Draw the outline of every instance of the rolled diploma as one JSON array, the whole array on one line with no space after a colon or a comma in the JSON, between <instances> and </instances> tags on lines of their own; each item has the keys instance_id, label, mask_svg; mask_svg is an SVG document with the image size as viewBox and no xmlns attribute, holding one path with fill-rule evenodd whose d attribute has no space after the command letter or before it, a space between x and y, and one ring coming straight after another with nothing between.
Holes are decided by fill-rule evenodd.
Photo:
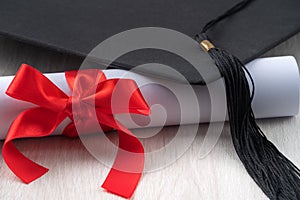
<instances>
[{"instance_id":1,"label":"rolled diploma","mask_svg":"<svg viewBox=\"0 0 300 200\"><path fill-rule=\"evenodd\" d=\"M186 92L191 86L177 83L122 70L103 70L107 78L130 78L136 81L146 101L151 108L151 115L147 117L139 115L122 115L115 116L128 128L150 127L168 125L189 124L216 121L222 121L226 116L226 98L223 80L221 79L209 84L209 92L205 86L192 86L196 95L197 104L191 104L188 97L183 102L177 99L181 96L187 96ZM262 58L254 60L246 65L255 83L255 93L252 105L253 110L256 118L265 118L291 116L298 114L299 106L299 90L300 82L298 68L296 61L292 56ZM17 100L6 95L5 93L14 76L0 77L0 139L4 139L11 124L16 117L23 111L36 106L30 103ZM66 81L64 73L51 73L45 75L64 92L68 95L73 95ZM70 119L66 118L52 134L61 134L66 126L70 123ZM215 108L214 115L212 118L211 108ZM188 109L181 111L182 105ZM158 109L154 109L156 105L160 105ZM200 115L196 111L200 110Z\"/></svg>"}]
</instances>

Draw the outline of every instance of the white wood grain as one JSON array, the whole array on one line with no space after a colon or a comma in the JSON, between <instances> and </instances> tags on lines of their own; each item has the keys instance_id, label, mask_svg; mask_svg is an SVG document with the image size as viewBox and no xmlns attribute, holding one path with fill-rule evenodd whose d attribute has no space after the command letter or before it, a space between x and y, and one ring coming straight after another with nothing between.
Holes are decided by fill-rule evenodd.
<instances>
[{"instance_id":1,"label":"white wood grain","mask_svg":"<svg viewBox=\"0 0 300 200\"><path fill-rule=\"evenodd\" d=\"M199 156L200 147L208 125L200 125L196 139L184 155L173 164L158 171L144 174L133 198L137 200L144 199L150 200L163 199L242 199L266 199L265 196L248 175L238 158L232 145L228 124L226 124L220 139L211 153L202 160ZM43 177L28 185L24 184L12 174L0 156L0 199L109 199L123 199L103 191L100 187L107 174L109 169L91 156L78 139L71 139L59 136L37 139L24 139L15 142L16 146L26 155L36 162L48 167L50 171ZM21 63L25 62L45 71L60 71L62 67L70 69L80 64L80 59L72 56L46 50L0 37L0 75L9 75L15 73ZM259 124L271 141L289 158L298 166L300 166L299 148L300 144L300 116L295 117L259 120ZM300 33L266 54L266 56L279 55L294 55L300 62ZM173 137L174 126L166 129L156 139L143 141L148 151L169 140ZM146 133L153 130L146 129L133 131L137 132L142 131ZM187 125L184 129L188 132L191 127ZM0 147L4 144L2 140Z\"/></svg>"}]
</instances>

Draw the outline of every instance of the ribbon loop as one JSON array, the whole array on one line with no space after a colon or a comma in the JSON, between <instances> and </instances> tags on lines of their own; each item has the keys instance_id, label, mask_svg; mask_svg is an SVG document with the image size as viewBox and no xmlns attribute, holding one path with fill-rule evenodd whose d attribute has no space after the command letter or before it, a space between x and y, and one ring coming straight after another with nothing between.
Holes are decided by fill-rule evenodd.
<instances>
[{"instance_id":1,"label":"ribbon loop","mask_svg":"<svg viewBox=\"0 0 300 200\"><path fill-rule=\"evenodd\" d=\"M24 101L29 102L42 107L57 111L63 110L65 106L68 99L68 96L63 92L54 84L47 78L37 70L30 66L26 64L22 64L20 68L12 82L8 88L6 92L7 95L13 98Z\"/></svg>"}]
</instances>

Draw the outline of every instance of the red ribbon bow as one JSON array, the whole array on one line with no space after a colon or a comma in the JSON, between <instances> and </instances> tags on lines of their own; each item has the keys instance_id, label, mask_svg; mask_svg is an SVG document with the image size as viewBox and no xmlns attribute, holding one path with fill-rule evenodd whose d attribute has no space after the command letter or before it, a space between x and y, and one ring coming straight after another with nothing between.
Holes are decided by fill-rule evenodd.
<instances>
[{"instance_id":1,"label":"red ribbon bow","mask_svg":"<svg viewBox=\"0 0 300 200\"><path fill-rule=\"evenodd\" d=\"M92 111L96 112L97 120L101 126L107 127L117 130L119 137L119 149L114 164L109 173L102 187L108 191L123 197L127 198L131 197L141 177L144 165L144 150L141 143L130 131L114 118L113 114L122 113L132 113L148 115L150 112L149 108L136 84L133 80L125 79L111 79L107 80L103 72L95 69L78 71L73 71L65 72L65 76L68 83L73 92L73 97L67 95L41 73L35 69L23 63L6 92L10 97L32 103L38 106L21 113L12 123L3 146L2 154L5 161L11 170L25 183L29 183L46 173L48 169L30 160L21 153L14 145L12 141L15 139L33 137L43 137L51 135L60 123L68 117L73 121L64 129L64 135L71 136L77 136L74 120L74 105L83 107L84 112L75 113L77 115L82 115L79 125L84 127L90 120L88 113ZM112 106L112 96L116 86L118 87L117 100ZM132 171L126 170L122 171L119 166L125 166ZM130 157L124 155L124 151L135 155ZM130 99L129 104L124 99Z\"/></svg>"}]
</instances>

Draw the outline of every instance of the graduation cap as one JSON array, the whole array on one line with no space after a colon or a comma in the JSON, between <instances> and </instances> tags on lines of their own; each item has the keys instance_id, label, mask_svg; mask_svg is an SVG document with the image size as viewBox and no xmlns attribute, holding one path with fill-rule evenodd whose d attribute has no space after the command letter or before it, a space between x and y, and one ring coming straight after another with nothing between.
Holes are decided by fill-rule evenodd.
<instances>
[{"instance_id":1,"label":"graduation cap","mask_svg":"<svg viewBox=\"0 0 300 200\"><path fill-rule=\"evenodd\" d=\"M44 47L85 57L95 46L113 35L130 29L142 27L163 27L181 32L193 38L207 22L215 18L238 2L240 0L222 0L206 1L190 0L186 1L178 0L165 0L161 1L145 0L141 1L123 0L108 0L83 2L79 0L70 1L66 0L56 0L44 2L39 0L19 1L7 1L0 1L0 33L8 37ZM273 47L300 31L300 16L299 12L300 8L299 1L295 0L284 1L278 0L258 0L233 16L222 21L207 32L209 36L216 46L225 49L238 57L244 64L254 59ZM173 55L157 50L148 49L131 53L114 61L111 67L128 69L144 63L154 62L165 64L176 69L192 83L203 83L201 76L194 76L198 73L186 62Z\"/></svg>"},{"instance_id":2,"label":"graduation cap","mask_svg":"<svg viewBox=\"0 0 300 200\"><path fill-rule=\"evenodd\" d=\"M279 0L227 0L203 1L191 0L187 1L177 0L152 1L148 0L140 1L124 0L126 1L108 0L83 2L78 0L68 1L63 0L43 2L36 0L28 1L6 1L0 3L0 32L5 35L22 41L65 52L83 56L87 55L96 45L110 36L129 29L140 27L163 27L176 30L193 37L197 34L196 39L213 60L224 80L226 87L228 112L233 142L235 148L248 173L267 196L271 199L300 199L300 173L298 168L290 161L268 140L256 123L251 105L255 88L250 75L244 65L286 39L299 32L300 28L300 1L296 0L283 1ZM124 57L112 64L112 67L129 69L150 59L154 59L158 63L163 56L162 61L180 71L192 84L203 83L202 76L195 76L194 70L176 59L171 59L170 55L162 56L161 52L143 53ZM250 92L247 76L249 77L252 90Z\"/></svg>"}]
</instances>

